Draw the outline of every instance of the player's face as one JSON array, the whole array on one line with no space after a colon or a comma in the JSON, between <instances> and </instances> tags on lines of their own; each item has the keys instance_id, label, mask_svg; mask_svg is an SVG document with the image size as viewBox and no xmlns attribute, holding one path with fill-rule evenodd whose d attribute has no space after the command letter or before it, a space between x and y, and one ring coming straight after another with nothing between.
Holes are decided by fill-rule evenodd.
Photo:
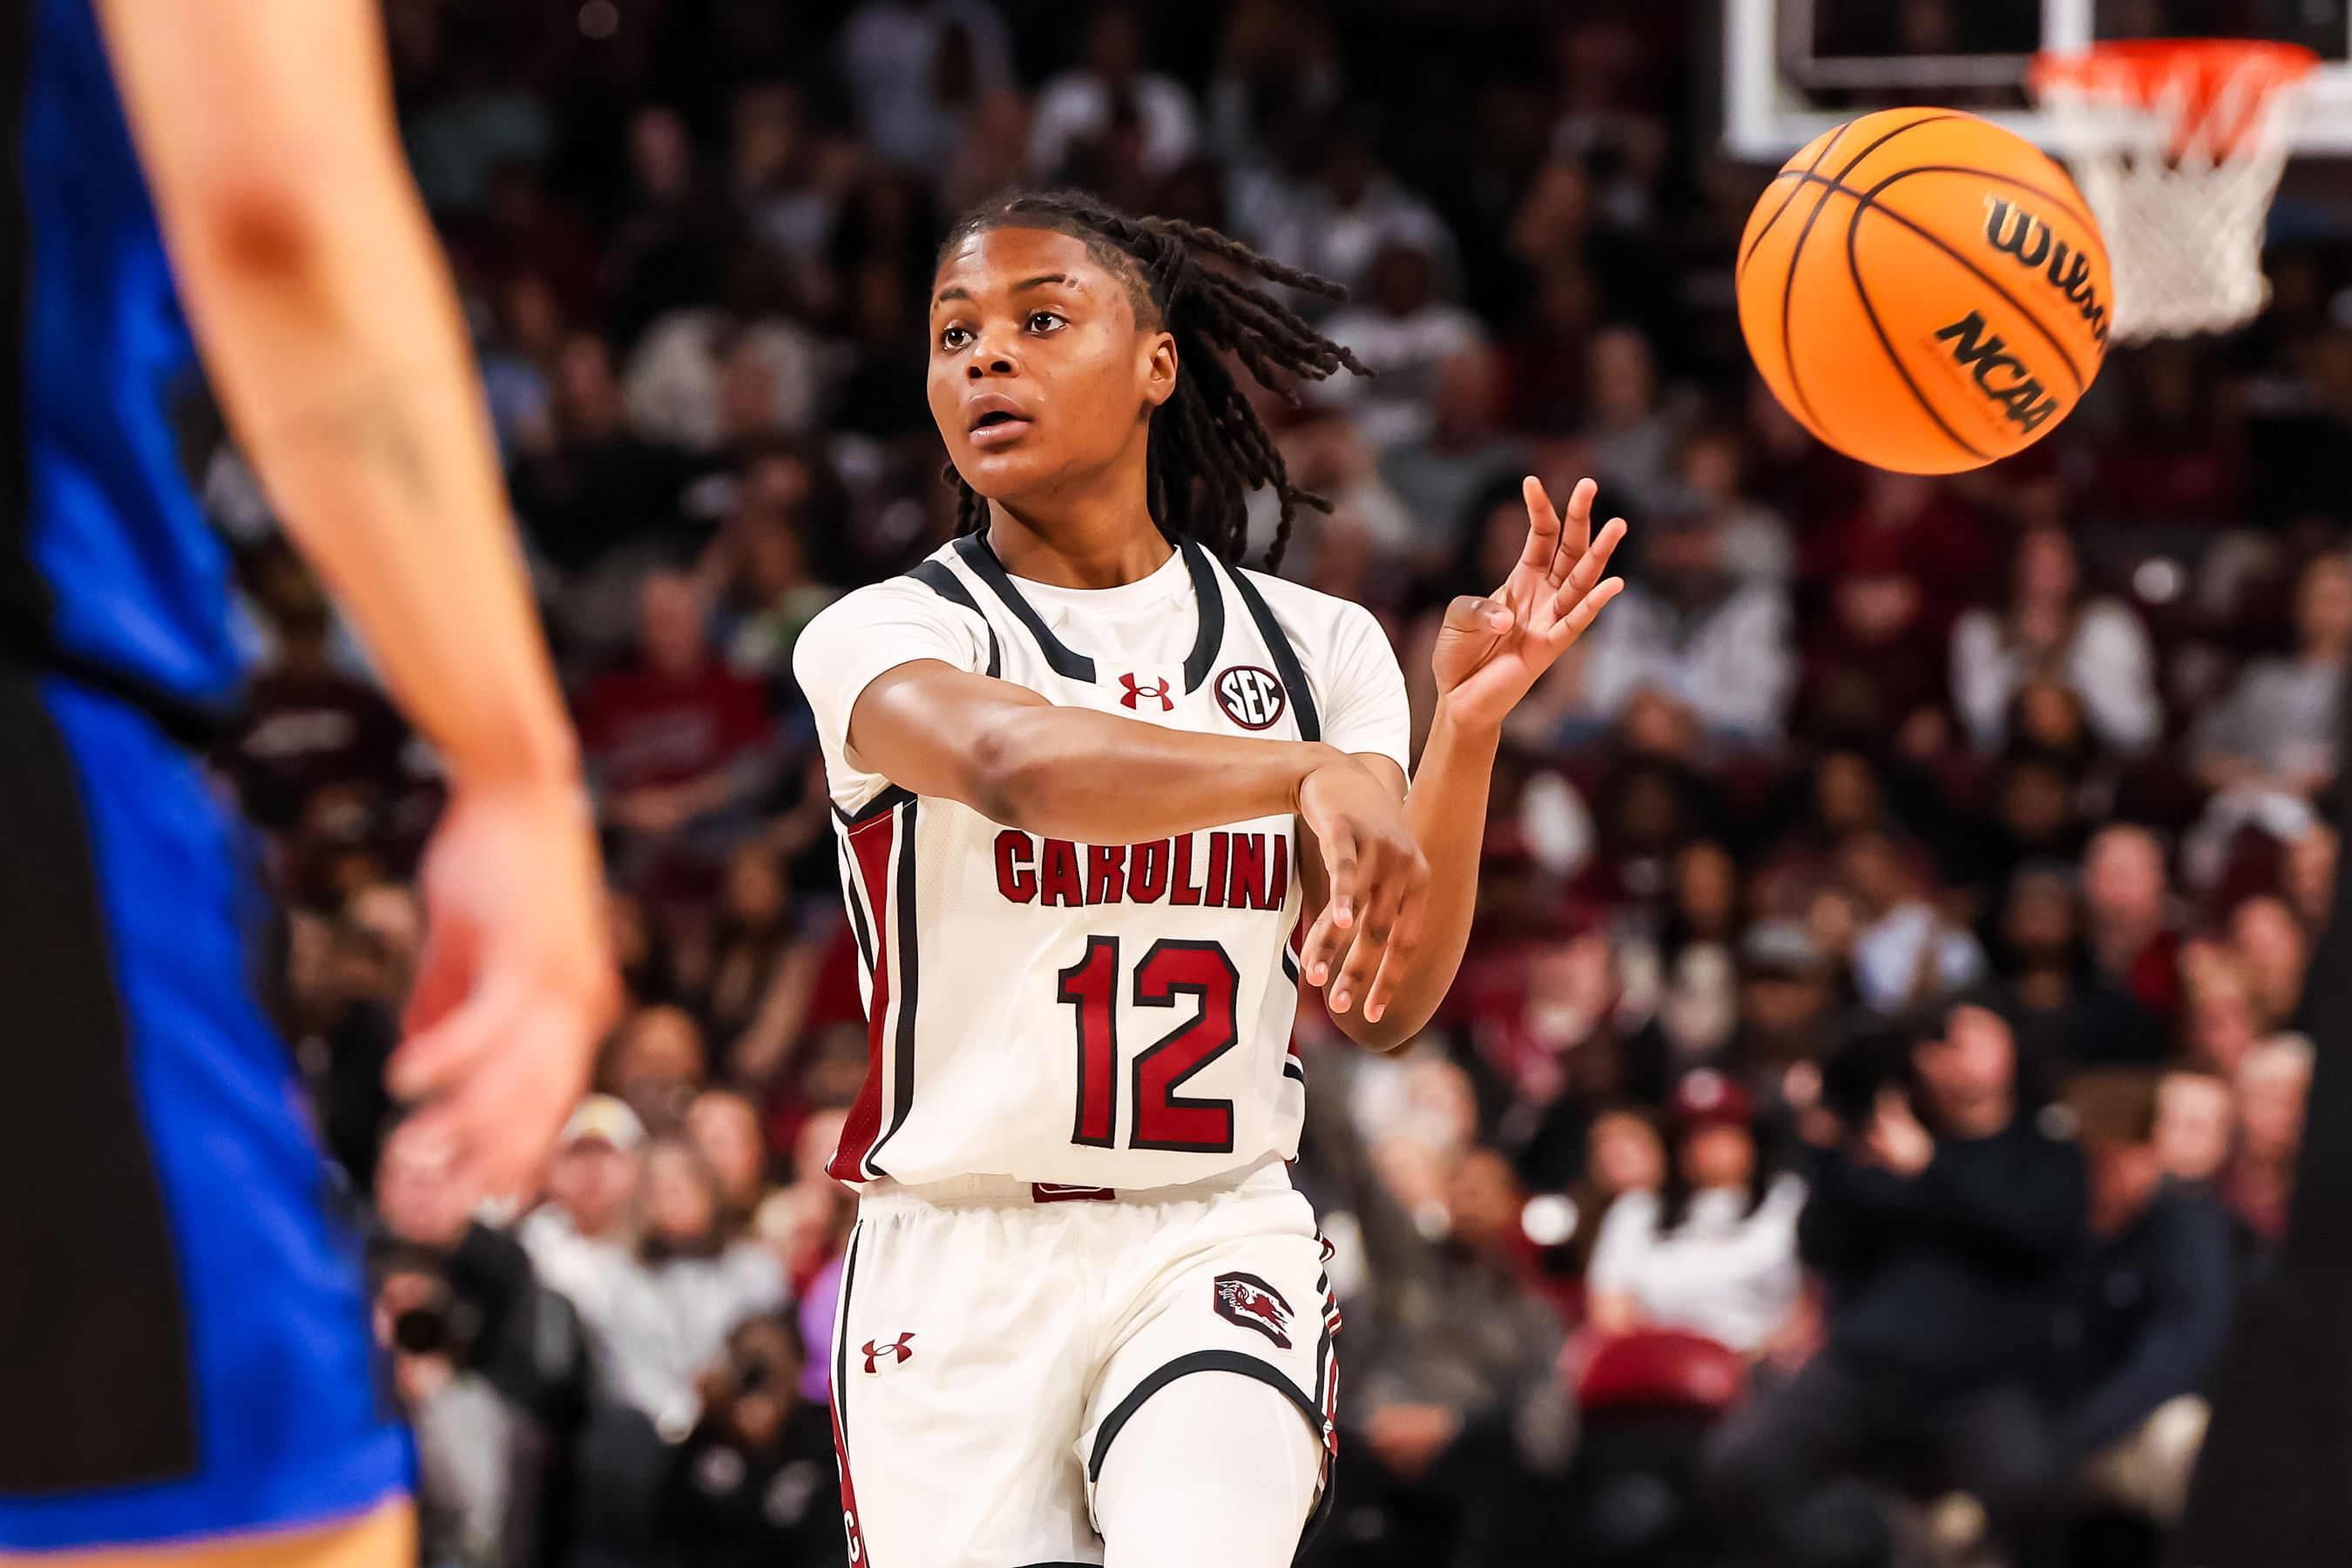
<instances>
[{"instance_id":1,"label":"player's face","mask_svg":"<svg viewBox=\"0 0 2352 1568\"><path fill-rule=\"evenodd\" d=\"M1150 412L1173 390L1177 357L1169 333L1139 328L1125 281L1094 260L1080 239L1047 230L1008 227L976 232L958 245L939 268L929 316L929 404L951 460L967 483L986 498L1017 505L1103 471L1124 459L1140 466Z\"/></svg>"}]
</instances>

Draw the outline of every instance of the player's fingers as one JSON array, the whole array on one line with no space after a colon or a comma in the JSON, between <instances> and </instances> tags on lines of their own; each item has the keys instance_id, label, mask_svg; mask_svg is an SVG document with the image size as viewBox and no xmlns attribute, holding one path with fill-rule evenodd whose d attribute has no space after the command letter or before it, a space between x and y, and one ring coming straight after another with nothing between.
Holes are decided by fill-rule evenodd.
<instances>
[{"instance_id":1,"label":"player's fingers","mask_svg":"<svg viewBox=\"0 0 2352 1568\"><path fill-rule=\"evenodd\" d=\"M1383 846L1376 858L1369 852L1365 907L1359 934L1329 994L1336 1011L1345 1012L1360 1001L1390 943L1419 860L1418 855L1402 856Z\"/></svg>"},{"instance_id":2,"label":"player's fingers","mask_svg":"<svg viewBox=\"0 0 2352 1568\"><path fill-rule=\"evenodd\" d=\"M1556 618L1569 610L1576 601L1589 594L1606 570L1608 562L1626 531L1622 519L1612 521L1592 547L1576 564L1550 595L1545 606L1547 618Z\"/></svg>"},{"instance_id":3,"label":"player's fingers","mask_svg":"<svg viewBox=\"0 0 2352 1568\"><path fill-rule=\"evenodd\" d=\"M1572 490L1564 512L1560 535L1560 547L1548 572L1548 581L1556 586L1592 546L1591 516L1598 488L1596 481L1589 477L1579 480Z\"/></svg>"},{"instance_id":4,"label":"player's fingers","mask_svg":"<svg viewBox=\"0 0 2352 1568\"><path fill-rule=\"evenodd\" d=\"M403 1016L404 1033L415 1037L433 1028L465 1001L472 984L471 943L457 937L443 921L430 922Z\"/></svg>"},{"instance_id":5,"label":"player's fingers","mask_svg":"<svg viewBox=\"0 0 2352 1568\"><path fill-rule=\"evenodd\" d=\"M1300 958L1301 971L1308 984L1319 988L1326 985L1333 967L1342 954L1344 936L1330 924L1331 907L1327 903L1311 924L1301 946Z\"/></svg>"},{"instance_id":6,"label":"player's fingers","mask_svg":"<svg viewBox=\"0 0 2352 1568\"><path fill-rule=\"evenodd\" d=\"M560 1129L584 1090L587 1057L578 1037L585 1026L566 1010L544 1009L520 1023L507 1047L461 1087L451 1101L460 1176L473 1190L488 1195L507 1196L525 1192L535 1183ZM562 1068L566 1061L580 1064L576 1071Z\"/></svg>"},{"instance_id":7,"label":"player's fingers","mask_svg":"<svg viewBox=\"0 0 2352 1568\"><path fill-rule=\"evenodd\" d=\"M1444 626L1448 629L1469 635L1495 635L1509 630L1516 615L1510 606L1495 599L1474 595L1460 595L1451 601L1444 616Z\"/></svg>"},{"instance_id":8,"label":"player's fingers","mask_svg":"<svg viewBox=\"0 0 2352 1568\"><path fill-rule=\"evenodd\" d=\"M1368 928L1358 935L1349 948L1338 973L1326 988L1327 1004L1334 1014L1346 1014L1353 1008L1377 970L1384 944L1375 940Z\"/></svg>"},{"instance_id":9,"label":"player's fingers","mask_svg":"<svg viewBox=\"0 0 2352 1568\"><path fill-rule=\"evenodd\" d=\"M1623 579L1612 577L1604 581L1566 610L1543 635L1545 642L1556 652L1563 650L1590 627L1601 610L1623 589Z\"/></svg>"},{"instance_id":10,"label":"player's fingers","mask_svg":"<svg viewBox=\"0 0 2352 1568\"><path fill-rule=\"evenodd\" d=\"M386 1084L396 1098L418 1101L441 1092L470 1072L498 1047L515 1013L508 995L492 991L474 994L428 1028L405 1039L394 1051L386 1068Z\"/></svg>"},{"instance_id":11,"label":"player's fingers","mask_svg":"<svg viewBox=\"0 0 2352 1568\"><path fill-rule=\"evenodd\" d=\"M1531 474L1524 479L1522 491L1530 527L1518 568L1541 577L1549 574L1559 548L1562 532L1561 520L1540 480Z\"/></svg>"},{"instance_id":12,"label":"player's fingers","mask_svg":"<svg viewBox=\"0 0 2352 1568\"><path fill-rule=\"evenodd\" d=\"M1318 842L1330 889L1324 915L1332 926L1341 931L1353 930L1360 911L1362 892L1359 861L1359 845L1354 827L1345 818L1336 818L1318 831Z\"/></svg>"},{"instance_id":13,"label":"player's fingers","mask_svg":"<svg viewBox=\"0 0 2352 1568\"><path fill-rule=\"evenodd\" d=\"M1397 991L1410 974L1424 928L1426 902L1424 887L1410 894L1401 909L1379 967L1367 990L1363 1016L1367 1022L1377 1023L1384 1016Z\"/></svg>"}]
</instances>

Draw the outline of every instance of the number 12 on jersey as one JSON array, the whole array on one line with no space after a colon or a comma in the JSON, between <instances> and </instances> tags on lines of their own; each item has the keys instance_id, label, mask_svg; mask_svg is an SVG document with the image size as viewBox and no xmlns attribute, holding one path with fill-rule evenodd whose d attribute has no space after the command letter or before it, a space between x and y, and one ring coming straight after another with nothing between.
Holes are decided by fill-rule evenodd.
<instances>
[{"instance_id":1,"label":"number 12 on jersey","mask_svg":"<svg viewBox=\"0 0 2352 1568\"><path fill-rule=\"evenodd\" d=\"M1132 971L1131 999L1134 1006L1175 1009L1183 996L1198 998L1199 1011L1134 1056L1126 1073L1133 1117L1127 1145L1131 1149L1223 1153L1234 1149L1234 1111L1231 1100L1181 1097L1174 1091L1235 1045L1238 972L1222 945L1213 942L1162 939L1153 942ZM1121 978L1121 943L1117 936L1093 935L1080 962L1059 972L1057 999L1075 1009L1077 1068L1074 1143L1115 1148L1119 1087L1118 994Z\"/></svg>"}]
</instances>

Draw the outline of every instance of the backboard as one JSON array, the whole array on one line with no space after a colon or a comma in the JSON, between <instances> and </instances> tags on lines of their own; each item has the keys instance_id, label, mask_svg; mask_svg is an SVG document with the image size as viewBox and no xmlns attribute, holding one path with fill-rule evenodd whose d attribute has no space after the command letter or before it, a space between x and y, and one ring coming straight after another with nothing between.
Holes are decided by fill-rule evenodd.
<instances>
[{"instance_id":1,"label":"backboard","mask_svg":"<svg viewBox=\"0 0 2352 1568\"><path fill-rule=\"evenodd\" d=\"M2027 75L2036 52L2070 52L2096 42L2138 37L2271 37L2306 45L2323 57L2295 122L2293 141L2299 155L2352 156L2352 0L1724 0L1724 112L1726 145L1737 157L1777 163L1825 130L1870 109L1926 102L1970 109L2056 151L2054 127L2026 90Z\"/></svg>"}]
</instances>

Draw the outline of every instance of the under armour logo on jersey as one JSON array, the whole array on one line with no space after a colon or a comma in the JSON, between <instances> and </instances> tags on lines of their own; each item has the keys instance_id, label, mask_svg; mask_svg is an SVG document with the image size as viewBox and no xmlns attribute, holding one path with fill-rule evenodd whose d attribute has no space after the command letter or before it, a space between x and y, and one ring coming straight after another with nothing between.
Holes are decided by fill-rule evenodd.
<instances>
[{"instance_id":1,"label":"under armour logo on jersey","mask_svg":"<svg viewBox=\"0 0 2352 1568\"><path fill-rule=\"evenodd\" d=\"M1214 1310L1237 1325L1263 1333L1279 1348L1287 1350L1293 1345L1287 1331L1294 1314L1286 1300L1267 1282L1247 1272L1230 1272L1216 1277L1213 1283Z\"/></svg>"},{"instance_id":2,"label":"under armour logo on jersey","mask_svg":"<svg viewBox=\"0 0 2352 1568\"><path fill-rule=\"evenodd\" d=\"M1122 706L1131 710L1139 709L1139 700L1157 700L1162 712L1172 711L1173 704L1169 679L1160 677L1152 686L1143 686L1134 672L1125 672L1118 678L1125 691L1120 700Z\"/></svg>"},{"instance_id":3,"label":"under armour logo on jersey","mask_svg":"<svg viewBox=\"0 0 2352 1568\"><path fill-rule=\"evenodd\" d=\"M915 1335L909 1331L900 1333L893 1342L869 1339L862 1348L865 1358L865 1370L869 1375L880 1371L879 1363L886 1357L894 1367L911 1358L911 1342Z\"/></svg>"},{"instance_id":4,"label":"under armour logo on jersey","mask_svg":"<svg viewBox=\"0 0 2352 1568\"><path fill-rule=\"evenodd\" d=\"M1234 666L1219 672L1213 686L1221 709L1238 727L1260 731L1274 725L1283 715L1286 700L1283 686L1275 674L1255 666Z\"/></svg>"}]
</instances>

